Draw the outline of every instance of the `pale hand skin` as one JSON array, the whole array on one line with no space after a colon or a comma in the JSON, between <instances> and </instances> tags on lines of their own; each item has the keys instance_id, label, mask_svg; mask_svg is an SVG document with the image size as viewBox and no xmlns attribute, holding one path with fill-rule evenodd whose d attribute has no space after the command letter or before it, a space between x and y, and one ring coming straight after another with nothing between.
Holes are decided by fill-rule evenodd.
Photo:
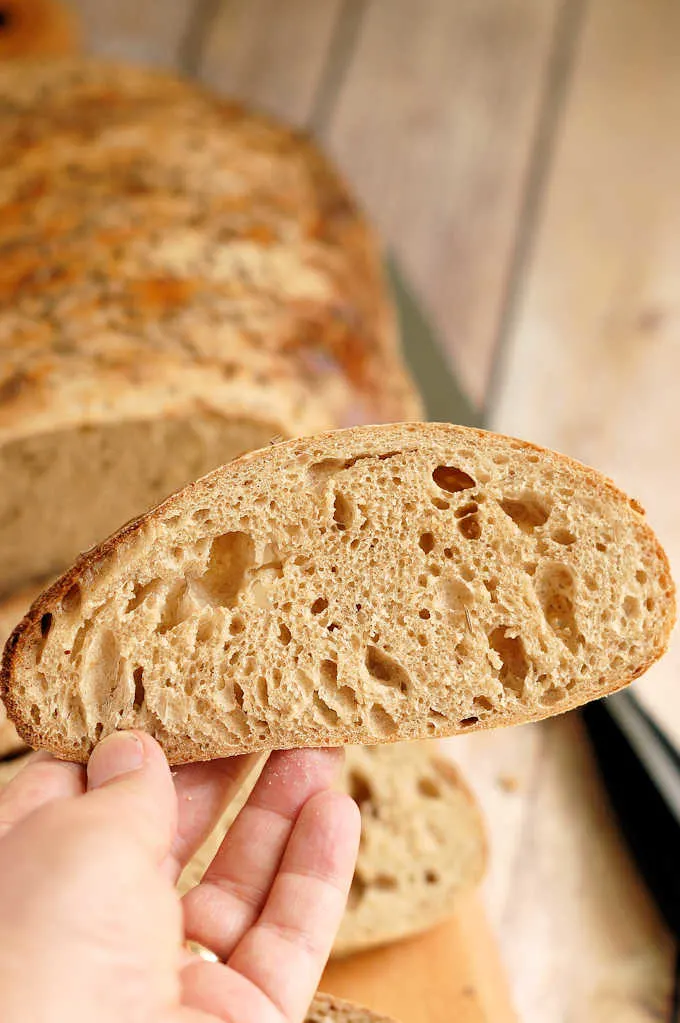
<instances>
[{"instance_id":1,"label":"pale hand skin","mask_svg":"<svg viewBox=\"0 0 680 1023\"><path fill-rule=\"evenodd\" d=\"M143 733L119 732L101 742L92 755L87 770L38 753L0 795L0 1004L3 1023L301 1023L315 991L342 916L358 849L360 816L350 798L329 790L342 758L338 751L292 751L272 754L244 810L233 825L200 886L179 900L173 887L181 869L202 842L254 762L246 757L185 766L172 773L158 744ZM191 939L214 951L222 962L209 963L185 951L184 939Z\"/></svg>"}]
</instances>

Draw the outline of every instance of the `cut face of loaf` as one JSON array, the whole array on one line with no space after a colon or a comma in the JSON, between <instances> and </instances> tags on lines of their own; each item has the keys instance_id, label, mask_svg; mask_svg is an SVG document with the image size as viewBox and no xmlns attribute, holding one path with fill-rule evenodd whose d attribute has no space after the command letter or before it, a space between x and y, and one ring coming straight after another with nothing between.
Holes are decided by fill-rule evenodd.
<instances>
[{"instance_id":1,"label":"cut face of loaf","mask_svg":"<svg viewBox=\"0 0 680 1023\"><path fill-rule=\"evenodd\" d=\"M385 944L430 928L453 912L459 894L480 882L486 865L486 841L480 810L456 768L429 741L366 747L349 746L337 788L349 794L361 808L362 836L357 865L347 907L334 947L334 955L343 956L374 946ZM212 835L184 871L179 886L183 893L199 882L255 782L253 776L232 803Z\"/></svg>"},{"instance_id":2,"label":"cut face of loaf","mask_svg":"<svg viewBox=\"0 0 680 1023\"><path fill-rule=\"evenodd\" d=\"M565 457L501 436L456 426L416 423L353 429L276 445L244 456L178 493L83 557L35 603L4 649L1 695L19 731L30 743L84 761L97 740L115 728L137 726L153 733L174 763L274 748L382 742L449 734L542 718L611 692L641 674L665 650L674 618L674 592L666 558L638 506L597 473Z\"/></svg>"},{"instance_id":3,"label":"cut face of loaf","mask_svg":"<svg viewBox=\"0 0 680 1023\"><path fill-rule=\"evenodd\" d=\"M0 593L61 569L83 549L192 479L276 436L289 437L356 423L418 418L421 408L401 358L391 303L384 282L378 245L348 191L314 144L297 132L208 93L196 85L155 72L76 58L0 65L0 523Z\"/></svg>"}]
</instances>

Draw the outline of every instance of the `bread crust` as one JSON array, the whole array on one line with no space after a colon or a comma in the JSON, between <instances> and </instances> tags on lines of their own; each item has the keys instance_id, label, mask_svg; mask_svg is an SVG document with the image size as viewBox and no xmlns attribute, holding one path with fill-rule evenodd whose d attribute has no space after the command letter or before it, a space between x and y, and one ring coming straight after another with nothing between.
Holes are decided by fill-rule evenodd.
<instances>
[{"instance_id":1,"label":"bread crust","mask_svg":"<svg viewBox=\"0 0 680 1023\"><path fill-rule=\"evenodd\" d=\"M290 436L361 422L418 418L422 409L399 355L395 322L376 241L350 194L314 144L301 133L213 95L198 85L155 72L80 58L1 66L0 183L0 333L10 340L0 355L0 443L78 426L202 413L267 420L275 433Z\"/></svg>"},{"instance_id":2,"label":"bread crust","mask_svg":"<svg viewBox=\"0 0 680 1023\"><path fill-rule=\"evenodd\" d=\"M643 637L647 649L637 651L635 661L608 668L601 676L564 693L559 704L532 705L530 712L515 705L481 715L470 722L444 722L434 734L443 735L539 720L618 690L645 672L666 650L675 619L675 593L667 557L650 527L638 502L626 496L609 479L571 459L527 442L476 429L440 424L405 423L384 426L360 427L277 444L261 451L248 453L171 496L154 510L134 520L78 560L75 565L38 598L10 638L4 650L0 678L0 695L20 733L30 745L45 745L45 737L33 724L17 688L18 675L31 669L27 655L40 632L42 615L57 613L63 599L75 584L86 590L100 574L123 557L147 531L174 514L210 501L219 490L248 487L254 473L272 480L296 462L339 459L350 465L372 457L377 463L396 454L425 452L430 459L446 459L451 451L465 450L479 460L497 449L504 458L530 461L535 455L543 473L572 477L586 498L614 510L626 529L627 541L638 546L659 597L656 610ZM224 746L217 742L165 735L160 739L171 762L176 764L226 755ZM366 727L352 730L351 737L340 727L332 739L339 745L349 741L367 744L427 736L408 722L398 732L378 737ZM75 741L50 742L51 751L64 758L85 761L90 749ZM232 752L279 748L266 739L233 748ZM324 731L317 739L305 735L303 745L328 745L330 736Z\"/></svg>"},{"instance_id":3,"label":"bread crust","mask_svg":"<svg viewBox=\"0 0 680 1023\"><path fill-rule=\"evenodd\" d=\"M305 1023L398 1023L391 1018L332 996L319 992L314 999Z\"/></svg>"}]
</instances>

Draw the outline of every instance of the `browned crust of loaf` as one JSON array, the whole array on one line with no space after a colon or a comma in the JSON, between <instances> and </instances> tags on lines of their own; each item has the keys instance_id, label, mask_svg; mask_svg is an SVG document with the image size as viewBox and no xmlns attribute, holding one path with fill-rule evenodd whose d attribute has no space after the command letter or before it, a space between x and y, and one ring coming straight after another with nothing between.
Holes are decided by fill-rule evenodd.
<instances>
[{"instance_id":1,"label":"browned crust of loaf","mask_svg":"<svg viewBox=\"0 0 680 1023\"><path fill-rule=\"evenodd\" d=\"M436 436L443 430L464 431L466 439L484 444L488 440L522 444L523 450L541 453L550 462L569 466L585 477L594 490L604 492L610 500L627 504L640 516L639 529L644 545L660 563L667 600L667 614L655 646L635 670L612 677L598 689L597 698L607 696L621 689L645 673L666 651L676 619L675 588L667 555L652 530L644 521L644 510L638 501L629 497L612 480L568 456L557 453L533 443L475 428L425 423L402 423L389 425L356 427L345 431L332 431L312 437L285 441L257 451L248 452L171 495L157 507L130 521L100 544L81 555L72 567L39 596L9 638L3 652L0 670L0 697L19 734L27 744L36 748L41 745L41 735L24 715L20 700L15 700L11 685L14 670L21 662L23 647L44 614L54 609L75 582L87 585L87 579L96 577L96 566L120 548L128 538L201 490L213 479L226 474L233 474L262 458L264 452L278 462L284 461L288 452L297 455L340 437L347 440L347 456L355 441L379 435L389 450L396 436L402 441L410 437L415 445L429 434ZM223 753L217 744L192 742L186 739L178 741L163 737L163 747L170 763L174 765L222 757ZM547 708L527 716L518 715L482 720L464 729L465 733L539 720L555 716L554 710ZM72 743L64 743L50 750L58 757L83 763L88 759L89 751ZM251 752L266 752L282 747L263 740L248 747ZM562 704L560 714L582 705L584 699L573 697ZM357 744L375 743L375 737L367 731L359 733L353 742ZM415 732L412 736L397 735L384 738L381 743L424 738ZM462 734L463 729L452 728L448 735ZM346 741L339 735L337 745L345 745ZM319 746L329 744L326 736Z\"/></svg>"},{"instance_id":2,"label":"browned crust of loaf","mask_svg":"<svg viewBox=\"0 0 680 1023\"><path fill-rule=\"evenodd\" d=\"M216 403L234 362L233 354L210 347L211 323L228 320L231 282L203 277L199 273L162 276L127 255L125 265L114 249L175 227L197 226L215 250L224 244L208 235L218 216L230 232L229 241L245 242L263 254L278 237L281 223L295 223L306 270L318 272L329 287L326 296L292 300L281 292L275 317L263 330L256 321L233 327L258 355L267 352L269 380L291 388L291 374L321 416L325 389L345 379L344 407L336 407L336 418L321 418L314 428L420 417L422 407L400 356L395 321L375 237L346 186L314 143L304 134L214 95L196 84L145 71L88 60L53 62L64 69L62 87L72 102L65 103L58 87L40 91L7 115L2 162L8 166L30 150L33 173L16 181L15 196L0 209L5 227L0 237L8 246L0 288L1 305L30 324L43 324L41 338L0 363L0 429L15 426L47 413L73 421L74 398L61 402L61 391L102 388L107 396L107 411L94 412L86 400L81 417L87 423L123 407L123 399L139 378L168 378L164 398L145 411L145 416L166 415L186 366L205 369L205 401ZM52 168L49 153L57 133L90 139L95 152L100 124L143 124L144 110L171 118L179 102L197 109L190 130L210 140L221 133L236 142L235 154L268 153L279 167L305 178L293 198L270 187L265 196L195 195L193 178L180 197L197 208L190 213L147 210L134 228L101 222L93 212L89 182L75 198L61 200L59 177L64 168ZM101 164L86 169L94 178L95 209L107 207L106 199L128 201L134 193L134 167L112 163L106 156ZM109 310L114 289L115 332L126 343L110 362L82 329L95 301L102 315ZM27 76L26 68L0 74L0 94L11 106L13 74ZM35 196L61 201L50 216L35 215ZM153 194L174 198L166 183L156 181L148 188ZM65 317L57 309L66 294L71 304ZM40 145L46 150L39 173L34 172ZM41 81L42 66L35 66L36 83ZM92 265L105 280L97 284ZM81 211L80 204L87 205L89 221ZM194 317L188 329L181 317ZM291 422L287 435L298 433Z\"/></svg>"},{"instance_id":3,"label":"browned crust of loaf","mask_svg":"<svg viewBox=\"0 0 680 1023\"><path fill-rule=\"evenodd\" d=\"M333 1013L338 1017L337 1023L342 1023L343 1018L349 1022L354 1018L359 1023L358 1014L361 1014L361 1023L397 1023L392 1018L348 1002L336 997L318 992L311 1007L311 1011ZM335 1023L335 1021L329 1021L329 1023Z\"/></svg>"}]
</instances>

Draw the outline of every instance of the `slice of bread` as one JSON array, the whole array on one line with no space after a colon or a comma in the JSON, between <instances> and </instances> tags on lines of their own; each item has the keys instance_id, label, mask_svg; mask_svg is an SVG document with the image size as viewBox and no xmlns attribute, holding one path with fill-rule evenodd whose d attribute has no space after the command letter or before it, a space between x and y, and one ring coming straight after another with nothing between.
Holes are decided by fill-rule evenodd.
<instances>
[{"instance_id":1,"label":"slice of bread","mask_svg":"<svg viewBox=\"0 0 680 1023\"><path fill-rule=\"evenodd\" d=\"M367 1009L328 995L318 993L311 1006L304 1023L397 1023L393 1019Z\"/></svg>"},{"instance_id":2,"label":"slice of bread","mask_svg":"<svg viewBox=\"0 0 680 1023\"><path fill-rule=\"evenodd\" d=\"M401 359L393 313L374 236L344 184L311 141L295 131L170 75L83 58L17 62L0 67L0 244L3 253L0 286L0 593L9 592L28 580L62 570L82 550L197 476L278 436L289 437L356 423L418 418L421 406Z\"/></svg>"},{"instance_id":3,"label":"slice of bread","mask_svg":"<svg viewBox=\"0 0 680 1023\"><path fill-rule=\"evenodd\" d=\"M487 850L484 826L477 803L454 765L430 742L347 748L341 787L357 801L362 815L362 840L347 908L334 947L334 955L346 955L374 946L385 944L429 929L453 912L459 895L480 882L486 868Z\"/></svg>"},{"instance_id":4,"label":"slice of bread","mask_svg":"<svg viewBox=\"0 0 680 1023\"><path fill-rule=\"evenodd\" d=\"M479 808L456 768L429 741L366 747L348 746L338 788L352 796L361 808L362 836L356 870L347 908L334 948L334 955L341 956L393 941L426 930L453 912L458 896L481 881L486 865L487 852L484 828ZM211 836L184 871L179 886L183 893L199 882L255 782L253 777L232 803Z\"/></svg>"},{"instance_id":5,"label":"slice of bread","mask_svg":"<svg viewBox=\"0 0 680 1023\"><path fill-rule=\"evenodd\" d=\"M35 586L21 591L0 601L0 646L3 646L14 628L24 615L33 601L41 591L41 587ZM27 746L18 735L13 724L7 720L4 705L0 701L0 760L10 756L14 756Z\"/></svg>"},{"instance_id":6,"label":"slice of bread","mask_svg":"<svg viewBox=\"0 0 680 1023\"><path fill-rule=\"evenodd\" d=\"M117 727L140 726L155 735L173 763L275 748L385 742L461 732L543 718L616 690L643 673L666 649L676 610L668 563L639 506L594 471L562 456L510 438L462 427L413 423L352 429L279 444L244 456L184 489L86 554L35 603L5 647L0 687L8 712L24 739L64 757L85 760L98 738Z\"/></svg>"}]
</instances>

